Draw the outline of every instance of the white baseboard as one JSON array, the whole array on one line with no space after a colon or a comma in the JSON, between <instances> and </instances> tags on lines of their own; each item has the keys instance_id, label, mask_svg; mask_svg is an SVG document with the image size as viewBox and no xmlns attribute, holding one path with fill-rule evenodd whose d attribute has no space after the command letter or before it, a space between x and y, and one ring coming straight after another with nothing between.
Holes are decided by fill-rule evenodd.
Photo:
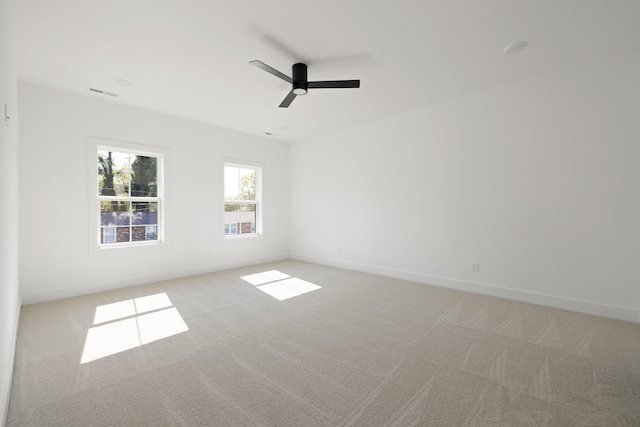
<instances>
[{"instance_id":1,"label":"white baseboard","mask_svg":"<svg viewBox=\"0 0 640 427\"><path fill-rule=\"evenodd\" d=\"M539 293L502 287L488 284L455 279L376 266L348 262L299 254L282 254L273 256L249 259L236 262L205 266L171 271L154 274L128 277L31 293L22 296L22 301L25 305L105 291L195 275L209 273L229 269L289 259L297 260L358 271L475 293L574 311L638 323L640 323L640 311L636 309L614 306Z\"/></svg>"},{"instance_id":2,"label":"white baseboard","mask_svg":"<svg viewBox=\"0 0 640 427\"><path fill-rule=\"evenodd\" d=\"M590 314L637 323L640 323L640 310L614 306L539 293L502 287L481 283L405 271L382 267L354 263L299 254L290 254L291 259L358 271L390 277L443 287L502 298Z\"/></svg>"},{"instance_id":3,"label":"white baseboard","mask_svg":"<svg viewBox=\"0 0 640 427\"><path fill-rule=\"evenodd\" d=\"M2 390L0 390L1 395L0 400L3 404L1 413L0 414L0 420L2 426L6 425L7 418L12 386L14 365L15 365L15 354L20 316L21 300L19 295L14 322L13 335L11 340L10 355L9 363L6 368L8 370L7 381L3 386Z\"/></svg>"},{"instance_id":4,"label":"white baseboard","mask_svg":"<svg viewBox=\"0 0 640 427\"><path fill-rule=\"evenodd\" d=\"M122 288L132 286L136 286L155 282L208 273L241 267L277 261L284 260L289 258L288 254L281 254L279 255L248 259L240 261L195 267L184 269L168 271L145 275L135 276L131 276L87 283L66 287L23 294L22 301L24 305L44 302Z\"/></svg>"}]
</instances>

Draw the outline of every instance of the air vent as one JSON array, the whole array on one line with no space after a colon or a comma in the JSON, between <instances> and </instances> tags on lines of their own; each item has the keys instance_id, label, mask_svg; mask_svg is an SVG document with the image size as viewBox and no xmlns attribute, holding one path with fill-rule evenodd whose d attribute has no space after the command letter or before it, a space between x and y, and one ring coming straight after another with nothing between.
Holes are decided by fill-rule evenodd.
<instances>
[{"instance_id":1,"label":"air vent","mask_svg":"<svg viewBox=\"0 0 640 427\"><path fill-rule=\"evenodd\" d=\"M113 93L94 88L89 88L89 91L113 97L118 97L118 94Z\"/></svg>"}]
</instances>

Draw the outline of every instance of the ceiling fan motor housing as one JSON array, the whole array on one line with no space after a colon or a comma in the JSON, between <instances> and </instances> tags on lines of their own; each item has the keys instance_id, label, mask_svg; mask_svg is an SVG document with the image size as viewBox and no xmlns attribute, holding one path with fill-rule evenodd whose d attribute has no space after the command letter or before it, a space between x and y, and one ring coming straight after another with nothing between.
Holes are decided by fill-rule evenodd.
<instances>
[{"instance_id":1,"label":"ceiling fan motor housing","mask_svg":"<svg viewBox=\"0 0 640 427\"><path fill-rule=\"evenodd\" d=\"M307 65L302 63L297 63L292 66L292 78L258 60L254 60L249 63L269 73L292 85L292 89L279 106L281 108L288 108L291 103L297 96L306 94L309 88L318 89L329 89L356 88L360 88L360 80L343 80L321 81L315 81L309 82L307 76Z\"/></svg>"},{"instance_id":2,"label":"ceiling fan motor housing","mask_svg":"<svg viewBox=\"0 0 640 427\"><path fill-rule=\"evenodd\" d=\"M293 89L295 93L304 92L299 94L302 94L306 93L308 88L307 71L307 64L297 63L292 66L292 71Z\"/></svg>"}]
</instances>

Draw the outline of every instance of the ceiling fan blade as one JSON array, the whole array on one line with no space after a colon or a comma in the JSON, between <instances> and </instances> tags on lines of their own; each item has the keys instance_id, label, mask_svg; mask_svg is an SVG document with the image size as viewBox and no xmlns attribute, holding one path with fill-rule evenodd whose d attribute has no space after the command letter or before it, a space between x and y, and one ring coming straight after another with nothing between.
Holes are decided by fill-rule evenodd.
<instances>
[{"instance_id":1,"label":"ceiling fan blade","mask_svg":"<svg viewBox=\"0 0 640 427\"><path fill-rule=\"evenodd\" d=\"M275 69L269 66L258 60L254 60L249 62L251 64L273 75L282 79L289 83L293 82L292 78L291 78Z\"/></svg>"},{"instance_id":2,"label":"ceiling fan blade","mask_svg":"<svg viewBox=\"0 0 640 427\"><path fill-rule=\"evenodd\" d=\"M308 82L308 89L315 88L360 88L360 80L340 80L338 81L322 81Z\"/></svg>"},{"instance_id":3,"label":"ceiling fan blade","mask_svg":"<svg viewBox=\"0 0 640 427\"><path fill-rule=\"evenodd\" d=\"M296 97L297 96L292 90L285 98L279 106L281 108L288 108L291 103Z\"/></svg>"}]
</instances>

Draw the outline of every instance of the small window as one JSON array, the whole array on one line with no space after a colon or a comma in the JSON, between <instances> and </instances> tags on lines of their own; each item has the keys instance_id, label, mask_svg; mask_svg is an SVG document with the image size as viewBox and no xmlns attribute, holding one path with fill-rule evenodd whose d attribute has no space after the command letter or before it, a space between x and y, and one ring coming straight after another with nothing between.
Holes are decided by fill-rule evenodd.
<instances>
[{"instance_id":1,"label":"small window","mask_svg":"<svg viewBox=\"0 0 640 427\"><path fill-rule=\"evenodd\" d=\"M224 163L224 230L225 236L233 236L258 235L260 232L260 220L261 204L260 189L261 167L231 163Z\"/></svg>"}]
</instances>

